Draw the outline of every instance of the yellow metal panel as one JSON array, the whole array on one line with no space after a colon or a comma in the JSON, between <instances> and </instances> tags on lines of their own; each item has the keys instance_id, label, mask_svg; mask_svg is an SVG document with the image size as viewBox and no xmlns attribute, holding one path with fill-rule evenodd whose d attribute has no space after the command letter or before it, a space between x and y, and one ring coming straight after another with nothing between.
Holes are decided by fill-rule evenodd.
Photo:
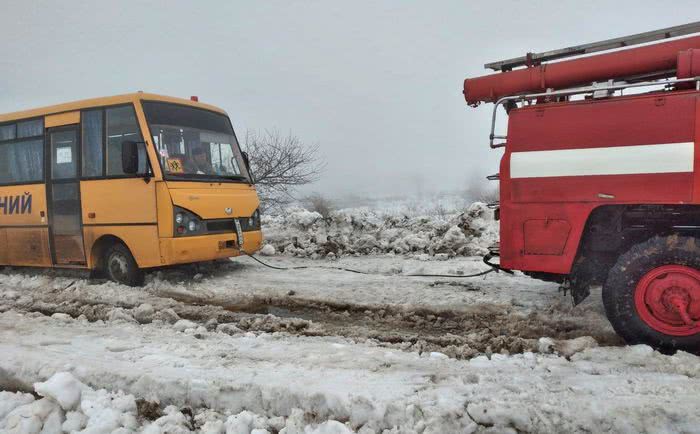
<instances>
[{"instance_id":1,"label":"yellow metal panel","mask_svg":"<svg viewBox=\"0 0 700 434\"><path fill-rule=\"evenodd\" d=\"M46 216L47 208L46 203L45 184L32 184L30 185L8 186L0 186L0 227L5 226L32 225L44 225L48 224Z\"/></svg>"},{"instance_id":2,"label":"yellow metal panel","mask_svg":"<svg viewBox=\"0 0 700 434\"><path fill-rule=\"evenodd\" d=\"M232 241L236 242L236 233L229 233L227 234L221 234L189 237L169 238L165 238L161 239L161 251L166 265L196 262L239 256L242 253L236 248L222 248L221 242ZM262 242L262 235L260 231L244 233L244 250L251 254L259 250Z\"/></svg>"},{"instance_id":3,"label":"yellow metal panel","mask_svg":"<svg viewBox=\"0 0 700 434\"><path fill-rule=\"evenodd\" d=\"M4 243L5 254L0 255L0 262L12 265L43 266L51 266L51 261L49 250L48 231L46 213L47 209L44 184L31 184L33 185L10 186L0 187L0 228L5 227L4 236L0 243Z\"/></svg>"},{"instance_id":4,"label":"yellow metal panel","mask_svg":"<svg viewBox=\"0 0 700 434\"><path fill-rule=\"evenodd\" d=\"M52 264L49 249L48 227L26 227L24 228L8 228L7 233L8 261L10 265L27 266L51 266Z\"/></svg>"},{"instance_id":5,"label":"yellow metal panel","mask_svg":"<svg viewBox=\"0 0 700 434\"><path fill-rule=\"evenodd\" d=\"M169 102L179 104L202 108L225 114L225 111L217 107L211 105L193 101L186 99L146 93L140 92L135 93L82 100L73 102L4 114L0 114L0 122L10 121L14 120L41 116L79 110L94 107L130 103L137 103L141 100L149 100Z\"/></svg>"},{"instance_id":6,"label":"yellow metal panel","mask_svg":"<svg viewBox=\"0 0 700 434\"><path fill-rule=\"evenodd\" d=\"M263 237L261 231L253 231L251 232L244 232L244 241L243 250L249 254L253 254L258 251L262 247L262 243Z\"/></svg>"},{"instance_id":7,"label":"yellow metal panel","mask_svg":"<svg viewBox=\"0 0 700 434\"><path fill-rule=\"evenodd\" d=\"M88 226L84 227L84 237L88 259L88 267L93 268L97 259L93 255L93 247L95 242L102 236L114 236L122 240L130 250L140 268L148 268L163 265L160 255L157 228L154 224L149 226Z\"/></svg>"},{"instance_id":8,"label":"yellow metal panel","mask_svg":"<svg viewBox=\"0 0 700 434\"><path fill-rule=\"evenodd\" d=\"M8 248L6 234L7 229L0 228L0 265L9 265Z\"/></svg>"},{"instance_id":9,"label":"yellow metal panel","mask_svg":"<svg viewBox=\"0 0 700 434\"><path fill-rule=\"evenodd\" d=\"M51 115L45 117L45 128L57 127L58 126L68 125L80 123L80 111L74 111L72 112L63 113L59 114Z\"/></svg>"},{"instance_id":10,"label":"yellow metal panel","mask_svg":"<svg viewBox=\"0 0 700 434\"><path fill-rule=\"evenodd\" d=\"M173 221L174 215L172 202L169 191L165 182L157 182L156 185L157 208L159 235L161 237L172 237L174 232Z\"/></svg>"},{"instance_id":11,"label":"yellow metal panel","mask_svg":"<svg viewBox=\"0 0 700 434\"><path fill-rule=\"evenodd\" d=\"M80 182L83 225L105 224L146 223L156 223L157 219L156 208L155 181L147 183L141 178L126 178L122 179L108 179L85 181Z\"/></svg>"},{"instance_id":12,"label":"yellow metal panel","mask_svg":"<svg viewBox=\"0 0 700 434\"><path fill-rule=\"evenodd\" d=\"M240 217L250 217L259 206L259 200L255 188L247 184L221 183L190 183L168 182L173 203L195 213L204 219L210 219ZM231 214L226 213L227 208L231 209Z\"/></svg>"}]
</instances>

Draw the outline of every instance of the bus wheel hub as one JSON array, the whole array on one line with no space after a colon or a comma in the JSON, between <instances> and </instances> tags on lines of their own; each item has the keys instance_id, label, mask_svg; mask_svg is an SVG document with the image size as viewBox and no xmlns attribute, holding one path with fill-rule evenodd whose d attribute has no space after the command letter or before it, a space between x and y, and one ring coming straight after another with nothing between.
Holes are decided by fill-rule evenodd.
<instances>
[{"instance_id":1,"label":"bus wheel hub","mask_svg":"<svg viewBox=\"0 0 700 434\"><path fill-rule=\"evenodd\" d=\"M635 306L642 320L653 329L665 334L677 336L687 336L700 332L700 325L698 319L700 319L700 271L689 267L678 265L665 265L654 269L647 273L638 283L635 290Z\"/></svg>"}]
</instances>

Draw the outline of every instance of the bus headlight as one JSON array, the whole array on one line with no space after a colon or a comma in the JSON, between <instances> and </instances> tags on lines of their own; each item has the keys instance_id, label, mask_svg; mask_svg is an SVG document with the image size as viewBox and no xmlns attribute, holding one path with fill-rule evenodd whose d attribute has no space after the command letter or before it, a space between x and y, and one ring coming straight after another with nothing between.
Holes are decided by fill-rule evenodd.
<instances>
[{"instance_id":1,"label":"bus headlight","mask_svg":"<svg viewBox=\"0 0 700 434\"><path fill-rule=\"evenodd\" d=\"M182 208L176 206L174 210L175 211L173 219L174 223L174 236L186 236L199 235L203 234L205 226L201 222L199 216L198 216L191 212Z\"/></svg>"},{"instance_id":2,"label":"bus headlight","mask_svg":"<svg viewBox=\"0 0 700 434\"><path fill-rule=\"evenodd\" d=\"M242 227L243 231L255 231L260 230L261 226L260 211L256 210L251 216L246 218L244 217L239 219L240 223Z\"/></svg>"}]
</instances>

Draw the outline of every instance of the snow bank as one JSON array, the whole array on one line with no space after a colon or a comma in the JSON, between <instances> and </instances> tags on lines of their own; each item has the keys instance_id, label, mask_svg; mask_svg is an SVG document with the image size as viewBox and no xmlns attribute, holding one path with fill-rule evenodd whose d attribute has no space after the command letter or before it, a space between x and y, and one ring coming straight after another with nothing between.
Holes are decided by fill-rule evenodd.
<instances>
[{"instance_id":1,"label":"snow bank","mask_svg":"<svg viewBox=\"0 0 700 434\"><path fill-rule=\"evenodd\" d=\"M292 208L280 215L262 216L264 239L272 248L264 247L264 253L268 255L276 251L288 255L307 257L335 257L344 255L387 254L439 255L443 257L481 255L487 253L487 247L495 243L498 236L498 224L493 218L493 212L484 203L476 202L469 206L465 212L440 215L411 216L407 213L385 212L363 208L339 210L326 219L318 213L299 208Z\"/></svg>"},{"instance_id":2,"label":"snow bank","mask_svg":"<svg viewBox=\"0 0 700 434\"><path fill-rule=\"evenodd\" d=\"M335 338L307 337L246 333L233 336L213 331L197 336L175 330L172 324L157 324L65 322L49 317L8 312L0 314L0 366L21 385L44 380L34 391L43 390L37 398L23 393L0 393L0 433L72 432L85 433L225 433L344 434L355 430L359 433L548 432L697 432L700 378L700 357L681 352L667 357L644 345L628 347L592 347L582 338L575 346L582 350L568 357L527 352L514 355L493 354L461 361L434 354L399 351ZM58 384L71 391L80 390L79 404L68 398L66 411L57 400L64 398ZM541 343L556 352L566 350L555 340Z\"/></svg>"},{"instance_id":3,"label":"snow bank","mask_svg":"<svg viewBox=\"0 0 700 434\"><path fill-rule=\"evenodd\" d=\"M154 421L147 418L153 414L144 412L134 396L120 391L96 390L80 382L70 372L58 372L45 382L34 384L34 391L41 397L37 399L29 393L0 392L0 432L4 434L59 434L63 433L104 434L116 433L125 434L137 432L147 434L182 433L199 432L209 434L268 434L275 431L284 434L343 434L354 432L338 421L330 420L319 423L306 423L303 412L299 410L293 411L289 417L266 417L245 410L237 414L222 414L209 409L193 410L189 408L179 408L173 405L167 406Z\"/></svg>"}]
</instances>

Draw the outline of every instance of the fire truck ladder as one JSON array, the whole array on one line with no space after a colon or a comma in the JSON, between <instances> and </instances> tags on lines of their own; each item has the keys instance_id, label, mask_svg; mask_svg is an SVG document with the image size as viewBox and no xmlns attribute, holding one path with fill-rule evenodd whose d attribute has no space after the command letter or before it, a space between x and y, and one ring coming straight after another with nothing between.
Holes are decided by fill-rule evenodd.
<instances>
[{"instance_id":1,"label":"fire truck ladder","mask_svg":"<svg viewBox=\"0 0 700 434\"><path fill-rule=\"evenodd\" d=\"M700 32L700 21L686 24L606 40L580 45L572 46L554 50L538 53L528 53L524 56L488 63L483 66L487 69L491 69L495 71L509 71L516 67L537 65L546 62L565 58L621 48Z\"/></svg>"}]
</instances>

